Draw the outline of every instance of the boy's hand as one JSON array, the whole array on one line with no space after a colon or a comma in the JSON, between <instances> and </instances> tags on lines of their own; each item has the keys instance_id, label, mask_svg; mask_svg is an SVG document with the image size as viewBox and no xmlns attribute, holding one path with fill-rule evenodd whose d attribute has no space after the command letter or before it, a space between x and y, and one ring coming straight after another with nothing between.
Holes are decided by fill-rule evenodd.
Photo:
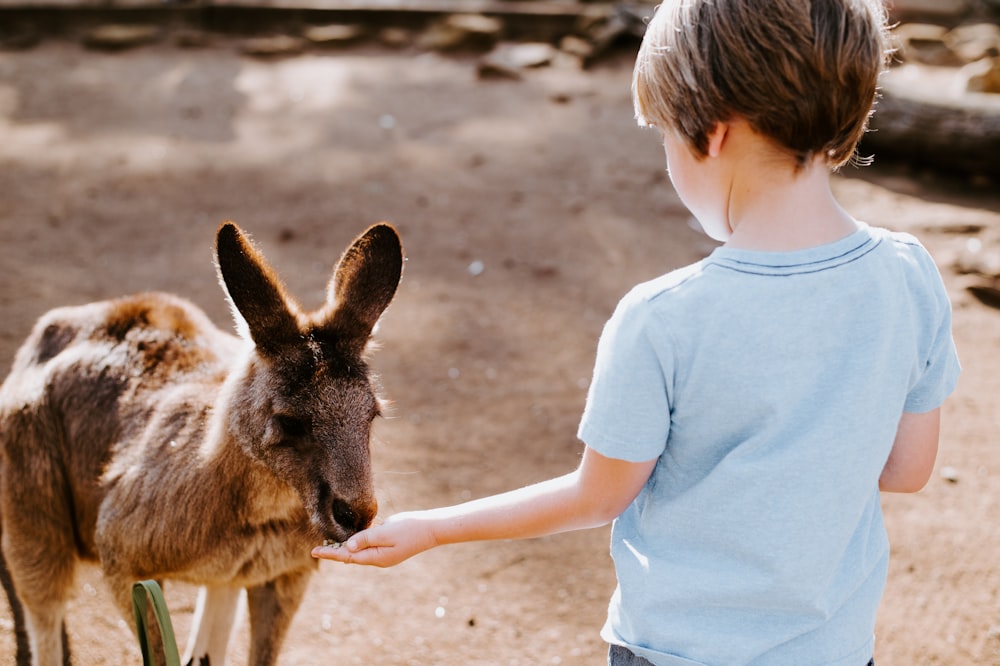
<instances>
[{"instance_id":1,"label":"boy's hand","mask_svg":"<svg viewBox=\"0 0 1000 666\"><path fill-rule=\"evenodd\" d=\"M636 462L608 458L586 446L579 469L571 473L511 491L451 506L393 515L383 524L355 534L341 547L320 546L311 550L314 557L349 563L386 567L397 564L421 552L439 545L475 541L530 538L607 524L627 508L646 484L658 459Z\"/></svg>"},{"instance_id":2,"label":"boy's hand","mask_svg":"<svg viewBox=\"0 0 1000 666\"><path fill-rule=\"evenodd\" d=\"M316 546L311 553L313 557L346 563L371 565L381 567L393 566L436 545L434 538L427 521L421 519L417 512L397 514L389 518L385 523L357 533L340 546Z\"/></svg>"}]
</instances>

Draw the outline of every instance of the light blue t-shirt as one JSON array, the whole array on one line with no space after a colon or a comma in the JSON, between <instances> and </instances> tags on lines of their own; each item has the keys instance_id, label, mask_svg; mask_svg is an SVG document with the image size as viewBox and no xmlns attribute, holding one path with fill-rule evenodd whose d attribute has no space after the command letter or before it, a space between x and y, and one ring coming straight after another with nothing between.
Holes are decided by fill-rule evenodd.
<instances>
[{"instance_id":1,"label":"light blue t-shirt","mask_svg":"<svg viewBox=\"0 0 1000 666\"><path fill-rule=\"evenodd\" d=\"M881 512L878 480L892 446L902 412L927 412L939 406L956 385L959 366L951 334L951 307L933 259L914 237L863 225L856 233L831 244L799 251L776 253L719 248L702 261L636 287L622 300L601 335L593 379L578 437L604 456L638 462L659 459L639 496L614 523L611 548L618 580L602 636L661 666L690 665L864 666L873 655L875 618L887 571L889 548Z\"/></svg>"}]
</instances>

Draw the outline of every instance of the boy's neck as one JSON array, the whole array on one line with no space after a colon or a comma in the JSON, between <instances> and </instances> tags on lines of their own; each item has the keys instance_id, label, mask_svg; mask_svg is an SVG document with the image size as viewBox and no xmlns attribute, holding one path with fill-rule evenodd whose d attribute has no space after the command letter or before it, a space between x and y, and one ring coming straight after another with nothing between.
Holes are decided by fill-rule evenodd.
<instances>
[{"instance_id":1,"label":"boy's neck","mask_svg":"<svg viewBox=\"0 0 1000 666\"><path fill-rule=\"evenodd\" d=\"M732 233L725 243L726 247L763 251L793 251L827 244L842 239L859 229L859 223L839 205L830 189L830 171L824 159L815 159L796 171L785 159L778 164L761 161L761 152L747 151L734 157L728 207L728 217Z\"/></svg>"}]
</instances>

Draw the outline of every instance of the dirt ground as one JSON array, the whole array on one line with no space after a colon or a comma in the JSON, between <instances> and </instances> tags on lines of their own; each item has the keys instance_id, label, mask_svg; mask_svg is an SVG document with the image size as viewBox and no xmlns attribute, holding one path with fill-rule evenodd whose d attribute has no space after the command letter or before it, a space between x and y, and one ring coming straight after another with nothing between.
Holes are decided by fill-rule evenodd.
<instances>
[{"instance_id":1,"label":"dirt ground","mask_svg":"<svg viewBox=\"0 0 1000 666\"><path fill-rule=\"evenodd\" d=\"M634 126L628 94L631 53L622 54L586 72L568 66L532 70L521 80L477 80L473 59L365 47L264 61L241 56L234 43L221 40L206 48L186 51L162 44L120 54L90 53L69 42L48 42L27 51L0 53L0 364L5 370L34 320L48 308L150 289L174 291L201 305L223 328L232 325L212 265L213 234L220 220L233 219L251 233L304 305L319 305L332 265L347 242L372 222L390 219L401 232L408 257L403 283L377 334L383 346L372 361L395 408L375 429L374 463L383 513L460 501L566 472L576 465L581 448L575 437L600 329L620 296L634 284L704 256L714 245L697 230L670 187L656 137ZM984 252L1000 248L1000 196L996 185L878 164L837 177L835 189L850 212L870 223L917 233L939 261L955 305L955 332L965 370L958 391L946 406L938 472L923 493L883 498L894 555L877 631L879 666L1000 664L1000 532L998 528L1000 311L983 304L966 289L982 279L955 271L955 260L978 240ZM322 563L283 652L286 664L602 664L606 651L598 635L614 580L606 528L531 541L461 545L430 552L388 571ZM77 664L140 664L138 648L125 621L116 616L94 568L81 569L68 623ZM194 589L168 583L166 593L181 643L190 622ZM14 652L10 612L0 601L0 664ZM232 646L238 664L246 658L246 630L241 624Z\"/></svg>"}]
</instances>

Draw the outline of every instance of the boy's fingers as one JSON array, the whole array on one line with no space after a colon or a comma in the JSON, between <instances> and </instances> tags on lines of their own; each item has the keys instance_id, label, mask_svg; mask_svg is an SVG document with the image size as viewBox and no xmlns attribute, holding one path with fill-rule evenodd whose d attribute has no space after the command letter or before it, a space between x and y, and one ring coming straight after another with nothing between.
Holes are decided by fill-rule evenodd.
<instances>
[{"instance_id":1,"label":"boy's fingers","mask_svg":"<svg viewBox=\"0 0 1000 666\"><path fill-rule=\"evenodd\" d=\"M371 533L378 528L370 528L370 529L359 532L348 539L344 544L346 548L353 552L364 550L376 545L375 541L371 537Z\"/></svg>"},{"instance_id":2,"label":"boy's fingers","mask_svg":"<svg viewBox=\"0 0 1000 666\"><path fill-rule=\"evenodd\" d=\"M314 558L319 558L345 562L349 554L342 547L324 546L317 546L312 549L311 554Z\"/></svg>"},{"instance_id":3,"label":"boy's fingers","mask_svg":"<svg viewBox=\"0 0 1000 666\"><path fill-rule=\"evenodd\" d=\"M374 547L376 543L369 533L373 530L367 530L355 534L342 544L338 545L327 545L314 547L311 552L313 557L333 560L343 562L358 562L358 559L352 559L352 555L368 549Z\"/></svg>"},{"instance_id":4,"label":"boy's fingers","mask_svg":"<svg viewBox=\"0 0 1000 666\"><path fill-rule=\"evenodd\" d=\"M381 567L388 566L392 561L385 559L385 549L378 547L372 547L357 551L352 551L346 547L334 548L327 546L315 547L311 552L313 557L349 564L360 565L372 565Z\"/></svg>"}]
</instances>

